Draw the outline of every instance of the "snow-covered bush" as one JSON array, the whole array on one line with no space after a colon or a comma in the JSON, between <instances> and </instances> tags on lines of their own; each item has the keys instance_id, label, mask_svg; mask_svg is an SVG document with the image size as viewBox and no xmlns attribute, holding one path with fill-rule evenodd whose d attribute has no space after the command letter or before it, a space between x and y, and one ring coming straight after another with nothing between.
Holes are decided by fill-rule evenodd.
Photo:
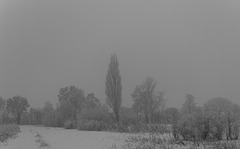
<instances>
[{"instance_id":1,"label":"snow-covered bush","mask_svg":"<svg viewBox=\"0 0 240 149\"><path fill-rule=\"evenodd\" d=\"M98 131L110 129L110 125L113 123L113 119L111 117L109 112L107 108L103 106L97 106L97 107L86 109L86 108L82 110L80 114L78 115L77 124L77 129L82 130L94 131Z\"/></svg>"},{"instance_id":2,"label":"snow-covered bush","mask_svg":"<svg viewBox=\"0 0 240 149\"><path fill-rule=\"evenodd\" d=\"M14 124L10 124L8 125L0 125L0 142L4 142L8 140L7 139L17 136L18 135L16 134L20 132L20 128L16 125Z\"/></svg>"},{"instance_id":3,"label":"snow-covered bush","mask_svg":"<svg viewBox=\"0 0 240 149\"><path fill-rule=\"evenodd\" d=\"M44 137L37 132L37 136L36 134L35 139L36 139L35 142L39 143L39 147L42 148L46 147L50 147L49 143L44 139Z\"/></svg>"}]
</instances>

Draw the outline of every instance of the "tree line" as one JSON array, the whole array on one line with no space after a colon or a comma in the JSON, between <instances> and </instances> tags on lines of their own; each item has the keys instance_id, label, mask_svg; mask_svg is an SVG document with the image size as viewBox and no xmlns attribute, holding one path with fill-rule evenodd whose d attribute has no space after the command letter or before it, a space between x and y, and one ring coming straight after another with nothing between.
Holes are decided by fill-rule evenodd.
<instances>
[{"instance_id":1,"label":"tree line","mask_svg":"<svg viewBox=\"0 0 240 149\"><path fill-rule=\"evenodd\" d=\"M176 138L182 137L185 140L199 141L212 140L221 140L225 139L230 140L234 140L239 138L240 122L240 109L239 105L232 102L226 98L221 97L217 97L210 99L205 103L201 106L197 106L194 99L194 96L190 94L186 94L186 100L178 114L176 111L177 116L173 123L174 130L174 134Z\"/></svg>"},{"instance_id":2,"label":"tree line","mask_svg":"<svg viewBox=\"0 0 240 149\"><path fill-rule=\"evenodd\" d=\"M215 139L220 140L224 138L229 139L236 139L238 138L240 122L240 110L239 105L233 103L229 100L225 98L219 97L211 99L201 106L197 106L194 96L190 94L186 94L186 100L180 110L173 107L166 108L165 105L166 100L163 92L157 90L157 82L151 77L147 77L141 84L137 85L131 95L133 101L133 105L130 108L121 106L122 102L122 90L121 77L119 69L119 64L117 56L114 53L111 57L106 77L105 88L106 100L104 104L92 93L85 95L84 91L76 86L67 86L60 89L58 95L58 101L55 108L51 102L46 102L43 108L37 109L31 108L26 98L19 96L4 100L0 97L0 123L12 123L32 125L40 125L56 127L75 128L83 130L98 130L127 128L130 126L135 126L141 124L171 124L174 137L177 139L181 138L187 140L202 140Z\"/></svg>"}]
</instances>

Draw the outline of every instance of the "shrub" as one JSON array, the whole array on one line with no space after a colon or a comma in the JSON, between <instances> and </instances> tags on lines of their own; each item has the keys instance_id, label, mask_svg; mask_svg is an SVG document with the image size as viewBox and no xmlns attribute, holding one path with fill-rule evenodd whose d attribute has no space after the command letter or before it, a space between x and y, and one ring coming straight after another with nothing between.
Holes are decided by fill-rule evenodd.
<instances>
[{"instance_id":1,"label":"shrub","mask_svg":"<svg viewBox=\"0 0 240 149\"><path fill-rule=\"evenodd\" d=\"M178 123L178 133L182 136L184 140L190 140L192 141L196 139L198 134L197 134L196 123L195 123L196 121L195 116L192 114L186 114L182 116Z\"/></svg>"},{"instance_id":2,"label":"shrub","mask_svg":"<svg viewBox=\"0 0 240 149\"><path fill-rule=\"evenodd\" d=\"M16 134L20 132L20 128L16 125L14 124L10 124L8 125L1 125L0 128L0 142L6 142L7 140L8 139L14 137L15 137L18 135Z\"/></svg>"},{"instance_id":3,"label":"shrub","mask_svg":"<svg viewBox=\"0 0 240 149\"><path fill-rule=\"evenodd\" d=\"M79 130L93 131L97 131L106 130L108 129L108 125L107 123L103 121L89 120L80 120L82 121L78 121L77 128Z\"/></svg>"},{"instance_id":4,"label":"shrub","mask_svg":"<svg viewBox=\"0 0 240 149\"><path fill-rule=\"evenodd\" d=\"M224 142L220 141L215 143L212 145L212 148L215 149L240 149L240 143L237 141L222 141Z\"/></svg>"},{"instance_id":5,"label":"shrub","mask_svg":"<svg viewBox=\"0 0 240 149\"><path fill-rule=\"evenodd\" d=\"M12 117L10 117L8 112L4 111L2 114L1 118L2 120L2 124L11 124L15 123L15 119Z\"/></svg>"},{"instance_id":6,"label":"shrub","mask_svg":"<svg viewBox=\"0 0 240 149\"><path fill-rule=\"evenodd\" d=\"M129 136L125 139L125 143L122 146L122 148L127 149L171 149L175 148L174 143L170 138L165 139L160 136L162 135L152 134L151 133L148 135L139 135ZM114 149L114 147L111 148Z\"/></svg>"},{"instance_id":7,"label":"shrub","mask_svg":"<svg viewBox=\"0 0 240 149\"><path fill-rule=\"evenodd\" d=\"M121 107L120 111L119 112L121 123L121 125L125 126L129 126L137 124L141 121L140 120L137 115L136 112L135 112L130 108L125 107Z\"/></svg>"},{"instance_id":8,"label":"shrub","mask_svg":"<svg viewBox=\"0 0 240 149\"><path fill-rule=\"evenodd\" d=\"M161 134L166 133L171 133L172 131L172 127L171 125L163 124L146 124L141 123L137 124L129 126L126 128L124 129L127 129L128 132L137 133L141 132L146 133L144 132L157 133Z\"/></svg>"},{"instance_id":9,"label":"shrub","mask_svg":"<svg viewBox=\"0 0 240 149\"><path fill-rule=\"evenodd\" d=\"M82 130L95 131L108 130L112 128L111 125L112 123L113 125L113 120L110 116L110 114L106 108L107 107L102 106L98 106L94 108L84 109L81 112L78 116L77 121L77 129Z\"/></svg>"},{"instance_id":10,"label":"shrub","mask_svg":"<svg viewBox=\"0 0 240 149\"><path fill-rule=\"evenodd\" d=\"M150 132L163 134L164 133L171 133L171 125L163 124L148 124L147 127L147 131Z\"/></svg>"}]
</instances>

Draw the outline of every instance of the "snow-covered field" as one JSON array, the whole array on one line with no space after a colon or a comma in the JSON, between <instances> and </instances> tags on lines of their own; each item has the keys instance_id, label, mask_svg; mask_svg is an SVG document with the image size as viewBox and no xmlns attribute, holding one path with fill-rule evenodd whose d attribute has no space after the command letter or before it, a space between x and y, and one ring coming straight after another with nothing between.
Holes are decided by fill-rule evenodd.
<instances>
[{"instance_id":1,"label":"snow-covered field","mask_svg":"<svg viewBox=\"0 0 240 149\"><path fill-rule=\"evenodd\" d=\"M20 126L21 131L16 138L9 139L7 142L3 143L0 142L0 149L41 149L39 148L46 149L120 149L124 147L130 143L134 147L139 145L139 143L144 142L144 139L149 138L149 133L133 134L122 133L104 132L89 131L69 130L62 128L45 127L37 126ZM170 140L173 136L170 134L155 135L163 140ZM191 148L189 145L183 146L175 144L172 144L171 147L178 149L187 149ZM143 140L137 143L130 142L125 142L126 138L129 141L132 136L134 140ZM197 147L200 149L205 148L202 146ZM162 144L154 144L160 146ZM40 145L44 145L41 147ZM148 145L148 143L145 144ZM166 145L168 144L163 144Z\"/></svg>"},{"instance_id":2,"label":"snow-covered field","mask_svg":"<svg viewBox=\"0 0 240 149\"><path fill-rule=\"evenodd\" d=\"M39 142L35 141L39 139L39 134L41 137L43 141L44 139L48 145L49 143L49 146L41 147L43 148L58 149L107 149L111 147L114 143L119 149L123 143L123 141L126 136L126 134L120 133L102 132L84 131L72 130L68 130L61 128L54 128L31 126L20 126L21 131L16 138L12 139L9 139L7 143L0 143L0 149L37 149L41 148Z\"/></svg>"}]
</instances>

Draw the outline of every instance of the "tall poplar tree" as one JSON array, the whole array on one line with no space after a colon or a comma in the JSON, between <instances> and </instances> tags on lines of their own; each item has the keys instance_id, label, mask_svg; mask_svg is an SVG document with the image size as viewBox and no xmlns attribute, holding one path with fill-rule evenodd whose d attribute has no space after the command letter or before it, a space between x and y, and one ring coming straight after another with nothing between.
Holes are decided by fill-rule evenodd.
<instances>
[{"instance_id":1,"label":"tall poplar tree","mask_svg":"<svg viewBox=\"0 0 240 149\"><path fill-rule=\"evenodd\" d=\"M108 67L108 72L106 78L106 91L105 89L106 97L106 101L107 103L113 111L115 116L116 121L119 123L119 111L121 106L122 98L122 91L121 78L119 69L119 65L118 60L116 54L112 54L114 55L111 55L111 60Z\"/></svg>"}]
</instances>

